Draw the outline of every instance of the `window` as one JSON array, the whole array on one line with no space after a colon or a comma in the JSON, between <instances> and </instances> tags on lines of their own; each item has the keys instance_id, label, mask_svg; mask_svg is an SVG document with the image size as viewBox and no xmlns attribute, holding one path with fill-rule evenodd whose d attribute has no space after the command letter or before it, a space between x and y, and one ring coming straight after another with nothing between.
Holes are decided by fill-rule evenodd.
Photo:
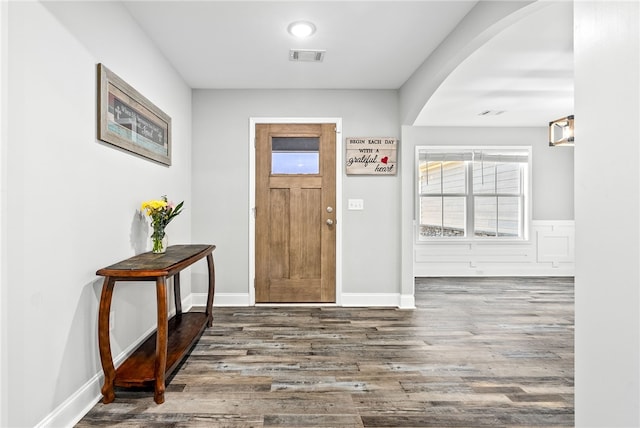
<instances>
[{"instance_id":1,"label":"window","mask_svg":"<svg viewBox=\"0 0 640 428\"><path fill-rule=\"evenodd\" d=\"M526 226L528 199L528 175L530 159L530 147L497 147L469 148L447 147L417 147L418 169L418 201L419 217L418 240L425 241L436 238L497 239L526 239Z\"/></svg>"},{"instance_id":2,"label":"window","mask_svg":"<svg viewBox=\"0 0 640 428\"><path fill-rule=\"evenodd\" d=\"M272 137L272 174L319 174L319 137Z\"/></svg>"}]
</instances>

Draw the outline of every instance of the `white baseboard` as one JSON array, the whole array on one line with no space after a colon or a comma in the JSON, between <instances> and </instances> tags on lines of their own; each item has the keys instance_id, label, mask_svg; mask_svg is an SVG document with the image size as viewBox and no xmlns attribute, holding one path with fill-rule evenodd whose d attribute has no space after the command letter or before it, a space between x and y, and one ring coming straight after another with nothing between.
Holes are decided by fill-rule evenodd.
<instances>
[{"instance_id":1,"label":"white baseboard","mask_svg":"<svg viewBox=\"0 0 640 428\"><path fill-rule=\"evenodd\" d=\"M402 295L395 293L341 293L341 306L348 307L397 307L403 309L411 309L415 308L415 300L413 295ZM215 295L214 302L214 306L251 306L248 293L221 293ZM195 293L191 294L193 306L206 306L207 293Z\"/></svg>"},{"instance_id":2,"label":"white baseboard","mask_svg":"<svg viewBox=\"0 0 640 428\"><path fill-rule=\"evenodd\" d=\"M401 297L399 293L372 293L368 294L362 293L341 293L341 305L344 307L400 307Z\"/></svg>"},{"instance_id":3,"label":"white baseboard","mask_svg":"<svg viewBox=\"0 0 640 428\"><path fill-rule=\"evenodd\" d=\"M71 427L78 423L102 397L101 388L104 376L100 373L95 375L77 391L69 397L34 427L37 428L62 427Z\"/></svg>"},{"instance_id":4,"label":"white baseboard","mask_svg":"<svg viewBox=\"0 0 640 428\"><path fill-rule=\"evenodd\" d=\"M415 296L413 295L400 295L400 302L399 309L414 309L416 308L415 303Z\"/></svg>"},{"instance_id":5,"label":"white baseboard","mask_svg":"<svg viewBox=\"0 0 640 428\"><path fill-rule=\"evenodd\" d=\"M36 428L65 427L72 427L80 421L102 397L101 387L104 381L104 373L101 371L97 373L77 391L69 397L34 427ZM144 333L133 343L119 354L114 360L114 365L116 368L130 356L144 340L146 340L156 329L155 324Z\"/></svg>"}]
</instances>

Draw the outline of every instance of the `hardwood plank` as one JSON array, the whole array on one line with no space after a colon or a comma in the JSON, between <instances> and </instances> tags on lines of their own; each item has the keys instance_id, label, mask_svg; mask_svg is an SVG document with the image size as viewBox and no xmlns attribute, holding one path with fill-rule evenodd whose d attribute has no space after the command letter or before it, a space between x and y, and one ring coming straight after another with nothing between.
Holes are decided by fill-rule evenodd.
<instances>
[{"instance_id":1,"label":"hardwood plank","mask_svg":"<svg viewBox=\"0 0 640 428\"><path fill-rule=\"evenodd\" d=\"M350 428L363 427L360 417L356 415L349 415L303 414L291 415L287 414L281 415L273 415L269 414L264 416L264 427L293 427L298 428L333 427Z\"/></svg>"},{"instance_id":2,"label":"hardwood plank","mask_svg":"<svg viewBox=\"0 0 640 428\"><path fill-rule=\"evenodd\" d=\"M118 391L115 401L107 405L99 403L79 422L78 427L106 426L239 427L568 427L574 426L573 280L569 278L430 278L416 281L416 310L407 311L385 308L298 307L215 307L213 327L207 328L167 386L165 404L155 405L152 390Z\"/></svg>"}]
</instances>

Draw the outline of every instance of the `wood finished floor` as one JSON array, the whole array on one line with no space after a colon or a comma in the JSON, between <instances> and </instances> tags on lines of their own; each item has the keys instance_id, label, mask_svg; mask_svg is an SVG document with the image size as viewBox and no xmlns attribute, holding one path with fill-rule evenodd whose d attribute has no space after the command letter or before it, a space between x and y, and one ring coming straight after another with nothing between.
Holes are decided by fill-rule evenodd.
<instances>
[{"instance_id":1,"label":"wood finished floor","mask_svg":"<svg viewBox=\"0 0 640 428\"><path fill-rule=\"evenodd\" d=\"M76 426L81 428L98 426L155 427L543 427L574 426L574 299L573 278L429 278L416 281L416 310L341 308L226 307L214 308L214 324L204 334L167 387L165 404L155 405L152 391L117 391L114 404L97 404Z\"/></svg>"}]
</instances>

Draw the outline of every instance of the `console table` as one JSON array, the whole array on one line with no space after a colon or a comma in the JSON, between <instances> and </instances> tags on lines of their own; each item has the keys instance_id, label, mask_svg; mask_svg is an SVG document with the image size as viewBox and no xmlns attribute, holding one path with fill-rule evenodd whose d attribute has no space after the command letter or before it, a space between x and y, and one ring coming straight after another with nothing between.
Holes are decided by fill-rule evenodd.
<instances>
[{"instance_id":1,"label":"console table","mask_svg":"<svg viewBox=\"0 0 640 428\"><path fill-rule=\"evenodd\" d=\"M99 348L101 361L104 373L104 384L101 390L104 404L112 402L115 398L114 386L125 387L154 387L154 401L158 404L164 403L165 380L199 338L206 327L211 327L213 320L212 310L215 286L215 276L213 258L214 245L174 245L167 248L166 252L161 254L143 253L97 271L96 274L105 277L100 301L98 325ZM114 366L111 352L109 327L110 309L114 287L117 281L156 281L157 330L142 343L116 370ZM197 261L206 257L207 261L209 278L207 303L205 312L182 312L180 292L180 272ZM176 310L176 315L169 320L167 304L167 280L170 276L174 278L174 291Z\"/></svg>"}]
</instances>

